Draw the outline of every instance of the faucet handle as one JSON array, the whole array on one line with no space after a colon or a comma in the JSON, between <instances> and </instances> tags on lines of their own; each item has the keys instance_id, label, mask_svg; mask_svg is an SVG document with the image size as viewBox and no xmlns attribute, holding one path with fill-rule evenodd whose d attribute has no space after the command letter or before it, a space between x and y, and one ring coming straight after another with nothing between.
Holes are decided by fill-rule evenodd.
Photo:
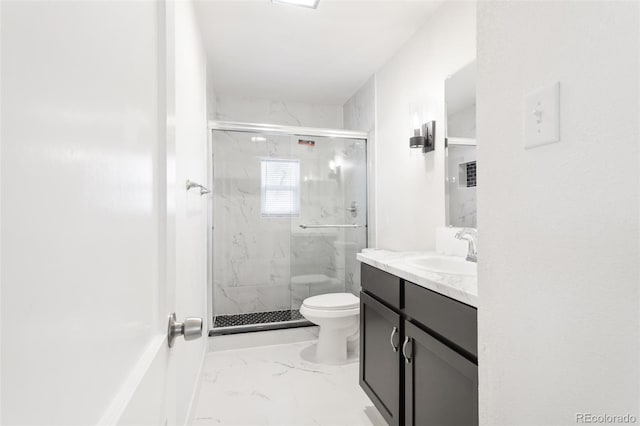
<instances>
[{"instance_id":1,"label":"faucet handle","mask_svg":"<svg viewBox=\"0 0 640 426\"><path fill-rule=\"evenodd\" d=\"M462 228L455 234L455 238L460 239L462 239L463 236L468 235L469 235L476 238L477 240L477 230L474 228Z\"/></svg>"}]
</instances>

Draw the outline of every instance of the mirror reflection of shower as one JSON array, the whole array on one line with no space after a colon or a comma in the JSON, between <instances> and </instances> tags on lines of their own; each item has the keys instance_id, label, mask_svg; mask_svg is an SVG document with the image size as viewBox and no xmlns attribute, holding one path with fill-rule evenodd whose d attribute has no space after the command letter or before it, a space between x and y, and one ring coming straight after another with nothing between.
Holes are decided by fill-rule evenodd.
<instances>
[{"instance_id":1,"label":"mirror reflection of shower","mask_svg":"<svg viewBox=\"0 0 640 426\"><path fill-rule=\"evenodd\" d=\"M366 136L362 134L342 136L328 135L323 131L313 135L301 136L280 131L259 132L237 129L237 123L233 130L213 130L214 172L213 251L214 261L213 280L214 334L232 333L249 329L280 328L308 324L298 311L303 300L314 295L338 292L352 292L357 295L360 289L360 272L355 255L367 244L366 201Z\"/></svg>"},{"instance_id":2,"label":"mirror reflection of shower","mask_svg":"<svg viewBox=\"0 0 640 426\"><path fill-rule=\"evenodd\" d=\"M352 217L354 218L358 216L358 205L357 201L352 201L352 202L347 210L349 212L350 212Z\"/></svg>"}]
</instances>

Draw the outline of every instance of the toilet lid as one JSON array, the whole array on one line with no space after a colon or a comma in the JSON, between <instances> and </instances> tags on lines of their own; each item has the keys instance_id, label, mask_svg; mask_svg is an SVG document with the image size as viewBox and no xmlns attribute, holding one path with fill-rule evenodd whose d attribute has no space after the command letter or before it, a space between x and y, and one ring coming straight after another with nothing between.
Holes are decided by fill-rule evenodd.
<instances>
[{"instance_id":1,"label":"toilet lid","mask_svg":"<svg viewBox=\"0 0 640 426\"><path fill-rule=\"evenodd\" d=\"M351 309L359 307L359 298L351 293L329 293L310 297L304 300L303 305L311 309L334 310L342 310Z\"/></svg>"}]
</instances>

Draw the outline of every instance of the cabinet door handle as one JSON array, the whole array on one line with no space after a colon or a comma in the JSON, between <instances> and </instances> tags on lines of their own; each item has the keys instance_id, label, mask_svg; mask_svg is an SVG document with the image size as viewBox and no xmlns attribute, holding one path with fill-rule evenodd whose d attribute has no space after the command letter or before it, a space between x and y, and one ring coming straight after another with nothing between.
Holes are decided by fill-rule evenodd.
<instances>
[{"instance_id":1,"label":"cabinet door handle","mask_svg":"<svg viewBox=\"0 0 640 426\"><path fill-rule=\"evenodd\" d=\"M406 336L403 344L402 351L403 355L405 359L406 363L411 363L411 360L413 348L412 339L408 336ZM411 343L411 350L409 353L407 350L409 343Z\"/></svg>"},{"instance_id":2,"label":"cabinet door handle","mask_svg":"<svg viewBox=\"0 0 640 426\"><path fill-rule=\"evenodd\" d=\"M398 331L397 327L394 326L390 337L390 343L392 347L394 352L397 352L399 348L394 342L395 338L395 337L398 333Z\"/></svg>"}]
</instances>

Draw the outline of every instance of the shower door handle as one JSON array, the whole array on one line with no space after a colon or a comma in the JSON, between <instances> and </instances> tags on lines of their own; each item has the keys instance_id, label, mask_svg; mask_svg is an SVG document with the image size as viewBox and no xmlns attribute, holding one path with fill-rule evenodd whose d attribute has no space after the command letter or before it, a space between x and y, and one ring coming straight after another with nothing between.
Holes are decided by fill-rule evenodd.
<instances>
[{"instance_id":1,"label":"shower door handle","mask_svg":"<svg viewBox=\"0 0 640 426\"><path fill-rule=\"evenodd\" d=\"M310 225L302 224L298 226L303 229L320 228L358 228L363 227L366 225L350 224L340 224L332 225L328 224L316 225Z\"/></svg>"},{"instance_id":2,"label":"shower door handle","mask_svg":"<svg viewBox=\"0 0 640 426\"><path fill-rule=\"evenodd\" d=\"M180 323L176 321L176 314L173 313L169 315L167 334L168 347L172 347L176 338L181 335L182 335L186 341L198 339L202 336L203 324L203 319L201 318L191 317L185 318L184 322Z\"/></svg>"}]
</instances>

